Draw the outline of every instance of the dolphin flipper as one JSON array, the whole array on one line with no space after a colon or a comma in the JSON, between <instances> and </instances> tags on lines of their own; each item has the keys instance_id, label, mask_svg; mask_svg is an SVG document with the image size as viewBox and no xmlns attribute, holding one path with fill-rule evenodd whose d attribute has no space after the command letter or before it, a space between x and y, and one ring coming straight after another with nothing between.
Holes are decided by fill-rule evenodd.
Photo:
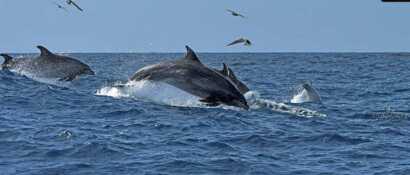
<instances>
[{"instance_id":1,"label":"dolphin flipper","mask_svg":"<svg viewBox=\"0 0 410 175\"><path fill-rule=\"evenodd\" d=\"M58 81L70 81L74 80L77 76L75 75L69 75L69 76L58 79Z\"/></svg>"},{"instance_id":2,"label":"dolphin flipper","mask_svg":"<svg viewBox=\"0 0 410 175\"><path fill-rule=\"evenodd\" d=\"M208 106L218 106L219 104L217 100L214 96L211 96L200 100L199 101L204 103Z\"/></svg>"},{"instance_id":3,"label":"dolphin flipper","mask_svg":"<svg viewBox=\"0 0 410 175\"><path fill-rule=\"evenodd\" d=\"M215 107L215 106L219 106L221 104L217 103L205 103L206 106Z\"/></svg>"}]
</instances>

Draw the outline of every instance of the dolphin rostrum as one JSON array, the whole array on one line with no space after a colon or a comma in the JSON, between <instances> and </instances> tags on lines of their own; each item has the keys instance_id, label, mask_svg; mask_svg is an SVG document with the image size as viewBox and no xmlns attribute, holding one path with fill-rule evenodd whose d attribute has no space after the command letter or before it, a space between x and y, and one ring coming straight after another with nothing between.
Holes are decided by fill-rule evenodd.
<instances>
[{"instance_id":1,"label":"dolphin rostrum","mask_svg":"<svg viewBox=\"0 0 410 175\"><path fill-rule=\"evenodd\" d=\"M4 57L4 62L1 66L2 69L10 70L16 72L27 73L39 78L51 78L66 81L70 81L81 75L94 75L94 73L89 66L73 58L68 57L55 54L51 52L46 48L42 46L37 46L41 53L40 55L35 58L24 58L14 59L10 56L6 54L1 54L0 56Z\"/></svg>"},{"instance_id":2,"label":"dolphin rostrum","mask_svg":"<svg viewBox=\"0 0 410 175\"><path fill-rule=\"evenodd\" d=\"M311 83L309 82L305 82L297 87L291 100L291 103L297 103L316 102L321 102L321 98L316 90L313 88Z\"/></svg>"},{"instance_id":3,"label":"dolphin rostrum","mask_svg":"<svg viewBox=\"0 0 410 175\"><path fill-rule=\"evenodd\" d=\"M232 85L233 83L237 89L238 89L241 94L244 94L248 92L249 90L249 88L242 82L238 79L232 70L227 64L223 63L223 69L221 70L215 70L217 71L226 77L231 81L232 81Z\"/></svg>"},{"instance_id":4,"label":"dolphin rostrum","mask_svg":"<svg viewBox=\"0 0 410 175\"><path fill-rule=\"evenodd\" d=\"M147 80L166 83L189 93L200 98L200 101L205 103L211 106L215 106L221 104L238 107L246 109L250 109L244 97L230 80L220 73L209 68L203 65L192 49L186 46L187 52L184 58L171 61L166 61L144 67L139 70L129 79L133 81Z\"/></svg>"}]
</instances>

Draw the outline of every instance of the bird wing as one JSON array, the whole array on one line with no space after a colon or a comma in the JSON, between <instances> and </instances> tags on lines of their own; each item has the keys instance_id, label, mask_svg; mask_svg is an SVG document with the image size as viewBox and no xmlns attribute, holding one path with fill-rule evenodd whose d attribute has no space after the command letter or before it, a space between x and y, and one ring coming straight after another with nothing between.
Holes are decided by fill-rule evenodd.
<instances>
[{"instance_id":1,"label":"bird wing","mask_svg":"<svg viewBox=\"0 0 410 175\"><path fill-rule=\"evenodd\" d=\"M72 5L74 5L78 10L83 11L83 9L77 5L74 1L70 1Z\"/></svg>"},{"instance_id":2,"label":"bird wing","mask_svg":"<svg viewBox=\"0 0 410 175\"><path fill-rule=\"evenodd\" d=\"M239 16L243 18L245 18L245 16L239 13L229 9L225 9L229 12L234 16Z\"/></svg>"},{"instance_id":3,"label":"bird wing","mask_svg":"<svg viewBox=\"0 0 410 175\"><path fill-rule=\"evenodd\" d=\"M248 46L252 45L252 42L251 41L246 39L245 41L245 45Z\"/></svg>"},{"instance_id":4,"label":"bird wing","mask_svg":"<svg viewBox=\"0 0 410 175\"><path fill-rule=\"evenodd\" d=\"M235 13L235 11L228 9L226 9L227 11L231 13Z\"/></svg>"},{"instance_id":5,"label":"bird wing","mask_svg":"<svg viewBox=\"0 0 410 175\"><path fill-rule=\"evenodd\" d=\"M238 39L234 41L227 45L227 46L231 46L236 44L245 42L246 41L242 38Z\"/></svg>"}]
</instances>

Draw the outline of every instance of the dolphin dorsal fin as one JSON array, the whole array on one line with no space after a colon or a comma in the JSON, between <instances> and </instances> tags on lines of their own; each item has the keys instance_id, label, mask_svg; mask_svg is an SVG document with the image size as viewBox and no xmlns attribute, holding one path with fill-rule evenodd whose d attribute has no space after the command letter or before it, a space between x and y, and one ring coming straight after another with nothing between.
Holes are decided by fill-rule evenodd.
<instances>
[{"instance_id":1,"label":"dolphin dorsal fin","mask_svg":"<svg viewBox=\"0 0 410 175\"><path fill-rule=\"evenodd\" d=\"M36 47L40 50L41 53L40 56L44 56L53 55L53 53L48 50L48 49L43 46L40 45Z\"/></svg>"},{"instance_id":2,"label":"dolphin dorsal fin","mask_svg":"<svg viewBox=\"0 0 410 175\"><path fill-rule=\"evenodd\" d=\"M228 66L224 63L223 64L223 68L222 72L225 76L229 76L230 74L230 70Z\"/></svg>"},{"instance_id":3,"label":"dolphin dorsal fin","mask_svg":"<svg viewBox=\"0 0 410 175\"><path fill-rule=\"evenodd\" d=\"M193 61L198 63L202 63L200 61L193 50L188 46L186 46L187 52L184 59L187 60Z\"/></svg>"}]
</instances>

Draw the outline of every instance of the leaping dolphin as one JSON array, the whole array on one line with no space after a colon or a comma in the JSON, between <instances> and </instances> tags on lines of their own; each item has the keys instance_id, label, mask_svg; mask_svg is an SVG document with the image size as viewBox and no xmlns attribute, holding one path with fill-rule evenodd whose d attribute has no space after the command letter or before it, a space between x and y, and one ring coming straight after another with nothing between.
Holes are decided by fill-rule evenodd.
<instances>
[{"instance_id":1,"label":"leaping dolphin","mask_svg":"<svg viewBox=\"0 0 410 175\"><path fill-rule=\"evenodd\" d=\"M200 98L200 101L212 106L222 104L239 107L248 110L249 107L244 97L230 80L220 73L209 68L203 65L192 49L186 46L187 52L184 58L171 61L166 61L144 67L139 70L129 79L133 81L147 80L166 83L187 92Z\"/></svg>"},{"instance_id":2,"label":"leaping dolphin","mask_svg":"<svg viewBox=\"0 0 410 175\"><path fill-rule=\"evenodd\" d=\"M6 54L1 54L2 57L4 57L4 62L1 66L2 69L10 70L16 72L27 73L39 78L48 78L61 80L66 81L70 81L81 75L94 75L94 73L89 66L73 58L68 57L55 54L51 52L43 46L37 46L41 53L38 57L34 58L24 58L14 59L10 56Z\"/></svg>"},{"instance_id":3,"label":"leaping dolphin","mask_svg":"<svg viewBox=\"0 0 410 175\"><path fill-rule=\"evenodd\" d=\"M321 98L316 90L313 88L311 83L310 82L306 82L301 85L299 85L296 89L296 91L293 96L290 102L293 103L298 103L315 102L321 102Z\"/></svg>"},{"instance_id":4,"label":"leaping dolphin","mask_svg":"<svg viewBox=\"0 0 410 175\"><path fill-rule=\"evenodd\" d=\"M249 91L249 88L242 82L237 78L233 71L227 64L223 63L223 69L221 70L215 70L217 71L226 77L231 81L232 81L232 84L234 84L238 90L239 90L242 95L243 93L243 95Z\"/></svg>"}]
</instances>

